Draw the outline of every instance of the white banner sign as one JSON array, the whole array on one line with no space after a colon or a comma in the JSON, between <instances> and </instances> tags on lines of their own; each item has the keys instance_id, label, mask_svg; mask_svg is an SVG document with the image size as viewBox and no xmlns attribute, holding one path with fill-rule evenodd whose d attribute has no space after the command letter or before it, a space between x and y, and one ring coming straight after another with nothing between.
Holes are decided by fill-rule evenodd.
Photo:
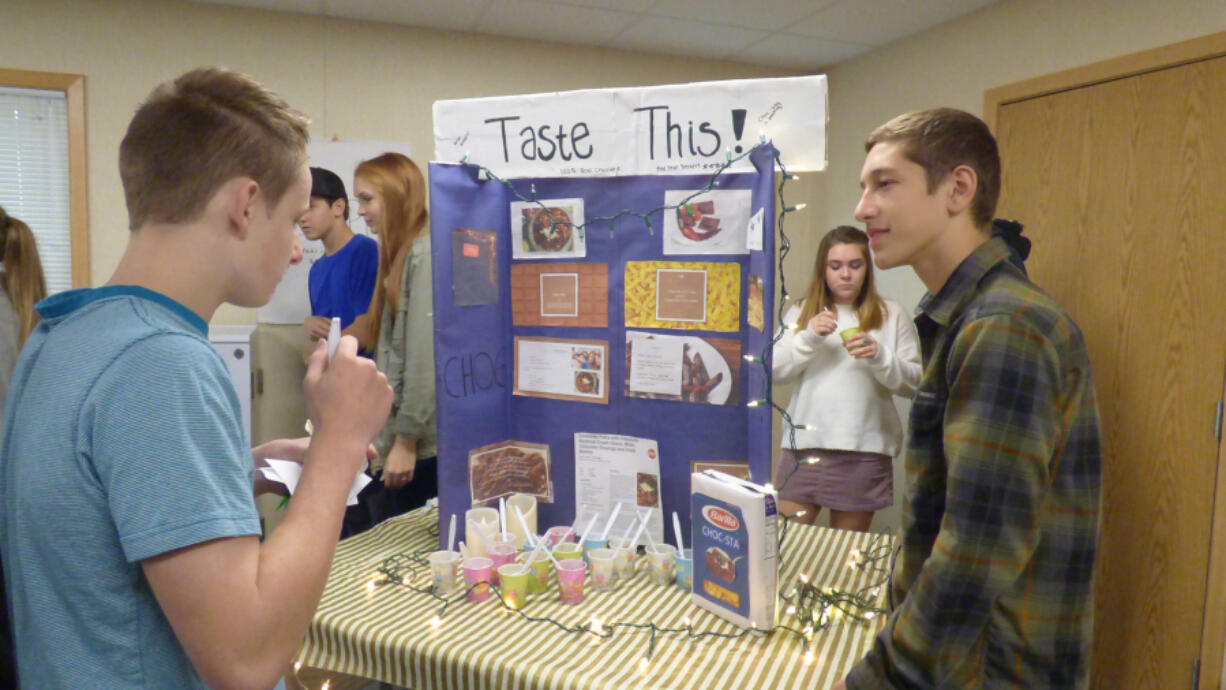
<instances>
[{"instance_id":1,"label":"white banner sign","mask_svg":"<svg viewBox=\"0 0 1226 690\"><path fill-rule=\"evenodd\" d=\"M501 177L597 176L648 174L690 174L713 170L764 140L773 142L788 170L821 170L826 167L827 83L825 76L725 81L626 89L606 89L434 102L435 158L441 162L459 163L462 159L485 166ZM731 171L752 170L749 160L741 159Z\"/></svg>"}]
</instances>

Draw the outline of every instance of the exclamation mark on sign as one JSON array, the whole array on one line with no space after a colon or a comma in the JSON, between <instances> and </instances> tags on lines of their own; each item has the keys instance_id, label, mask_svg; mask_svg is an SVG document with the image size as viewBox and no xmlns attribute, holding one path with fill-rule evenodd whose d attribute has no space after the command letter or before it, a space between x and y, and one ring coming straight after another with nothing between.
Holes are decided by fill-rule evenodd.
<instances>
[{"instance_id":1,"label":"exclamation mark on sign","mask_svg":"<svg viewBox=\"0 0 1226 690\"><path fill-rule=\"evenodd\" d=\"M731 112L733 129L736 140L739 142L742 136L743 132L746 114L746 109L733 109ZM736 153L740 154L743 150L742 146L738 143L735 148Z\"/></svg>"}]
</instances>

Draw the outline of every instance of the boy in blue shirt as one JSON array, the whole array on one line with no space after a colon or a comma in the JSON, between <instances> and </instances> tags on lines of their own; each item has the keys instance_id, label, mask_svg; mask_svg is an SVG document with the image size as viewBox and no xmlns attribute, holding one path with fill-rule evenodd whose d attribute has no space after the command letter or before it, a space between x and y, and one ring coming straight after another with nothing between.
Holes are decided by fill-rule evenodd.
<instances>
[{"instance_id":1,"label":"boy in blue shirt","mask_svg":"<svg viewBox=\"0 0 1226 690\"><path fill-rule=\"evenodd\" d=\"M305 153L307 120L249 77L221 69L200 69L159 86L138 109L120 146L120 170L130 219L131 237L117 269L104 287L63 292L38 304L41 321L16 365L0 451L0 542L15 634L20 682L23 688L272 686L289 666L313 615L326 581L350 485L390 406L392 391L372 361L358 357L356 339L344 336L331 363L322 342L311 356L303 389L316 434L310 439L274 441L252 451L240 420L240 406L225 364L207 340L207 323L222 302L252 308L267 303L293 257L296 221L309 205L310 180ZM303 460L304 470L284 519L263 543L253 498L254 456Z\"/></svg>"},{"instance_id":2,"label":"boy in blue shirt","mask_svg":"<svg viewBox=\"0 0 1226 690\"><path fill-rule=\"evenodd\" d=\"M310 207L299 220L299 227L307 239L321 241L326 253L311 266L308 280L311 314L303 324L308 337L307 354L313 349L319 340L328 338L331 317L340 317L343 334L352 335L364 343L359 350L367 357L371 348L363 341L368 332L366 313L370 306L378 269L378 244L372 237L355 234L347 223L349 216L348 198L343 181L333 172L323 168L311 167L312 181Z\"/></svg>"}]
</instances>

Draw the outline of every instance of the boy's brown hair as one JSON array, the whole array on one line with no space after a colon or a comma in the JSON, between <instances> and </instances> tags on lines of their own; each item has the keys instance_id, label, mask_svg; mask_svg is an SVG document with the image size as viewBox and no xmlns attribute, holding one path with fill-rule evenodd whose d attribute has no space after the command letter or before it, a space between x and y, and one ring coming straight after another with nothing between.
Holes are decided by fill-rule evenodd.
<instances>
[{"instance_id":1,"label":"boy's brown hair","mask_svg":"<svg viewBox=\"0 0 1226 690\"><path fill-rule=\"evenodd\" d=\"M971 216L976 227L986 230L990 227L999 197L1001 184L1001 165L996 141L985 123L973 114L951 108L939 108L903 114L880 126L871 133L865 143L866 153L879 143L901 142L903 156L924 168L930 195L958 165L967 165L977 173L978 185L971 207Z\"/></svg>"},{"instance_id":2,"label":"boy's brown hair","mask_svg":"<svg viewBox=\"0 0 1226 690\"><path fill-rule=\"evenodd\" d=\"M248 76L222 68L197 69L158 86L136 112L120 145L119 167L132 231L148 223L183 223L197 219L220 186L228 180L245 175L259 184L272 209L295 181L305 160L308 118L289 107L284 100Z\"/></svg>"}]
</instances>

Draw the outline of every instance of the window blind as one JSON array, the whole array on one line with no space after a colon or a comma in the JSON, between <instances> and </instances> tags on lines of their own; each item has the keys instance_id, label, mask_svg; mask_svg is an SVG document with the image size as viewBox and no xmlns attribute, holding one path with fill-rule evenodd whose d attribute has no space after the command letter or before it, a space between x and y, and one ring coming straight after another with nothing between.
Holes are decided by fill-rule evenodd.
<instances>
[{"instance_id":1,"label":"window blind","mask_svg":"<svg viewBox=\"0 0 1226 690\"><path fill-rule=\"evenodd\" d=\"M20 219L29 225L35 236L50 295L72 287L72 257L69 196L67 103L63 91L0 87L0 203L9 215Z\"/></svg>"}]
</instances>

